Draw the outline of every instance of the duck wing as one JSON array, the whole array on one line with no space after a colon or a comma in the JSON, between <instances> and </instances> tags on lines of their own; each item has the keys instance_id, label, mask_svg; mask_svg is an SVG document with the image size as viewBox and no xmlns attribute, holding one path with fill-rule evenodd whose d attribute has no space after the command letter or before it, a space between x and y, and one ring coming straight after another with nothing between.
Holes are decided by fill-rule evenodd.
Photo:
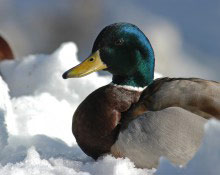
<instances>
[{"instance_id":1,"label":"duck wing","mask_svg":"<svg viewBox=\"0 0 220 175\"><path fill-rule=\"evenodd\" d=\"M111 148L111 153L116 157L127 157L134 162L137 167L146 168L156 168L160 157L163 156L165 157L173 163L179 165L183 165L187 163L193 156L197 150L200 144L203 133L204 124L207 120L199 116L184 109L177 107L171 107L158 111L148 111L132 120L123 122L121 130L115 143Z\"/></svg>"},{"instance_id":2,"label":"duck wing","mask_svg":"<svg viewBox=\"0 0 220 175\"><path fill-rule=\"evenodd\" d=\"M146 111L156 111L164 109L170 107L180 107L191 112L200 116L207 119L214 117L220 120L220 83L218 82L206 80L195 78L170 78L164 77L166 78L161 78L156 80L149 86L143 92L140 98L139 102L132 106L127 115L134 117L138 116Z\"/></svg>"}]
</instances>

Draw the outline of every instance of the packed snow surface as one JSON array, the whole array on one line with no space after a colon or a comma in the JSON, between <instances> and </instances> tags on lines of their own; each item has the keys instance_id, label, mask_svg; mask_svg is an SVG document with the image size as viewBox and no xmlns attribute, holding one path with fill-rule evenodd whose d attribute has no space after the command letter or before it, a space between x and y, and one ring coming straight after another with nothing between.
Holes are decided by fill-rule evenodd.
<instances>
[{"instance_id":1,"label":"packed snow surface","mask_svg":"<svg viewBox=\"0 0 220 175\"><path fill-rule=\"evenodd\" d=\"M188 163L186 167L177 167L169 163L165 158L161 158L161 162L157 170L139 169L127 158L123 159L117 159L109 155L104 156L95 161L83 153L77 144L71 132L72 118L74 112L76 108L83 99L95 89L111 82L110 76L99 76L96 72L83 78L63 80L61 75L68 69L79 63L77 56L77 49L74 43L66 43L50 55L33 55L20 59L0 63L0 69L2 77L0 77L0 171L0 175L150 175L154 173L159 175L172 174L190 175L201 174L220 175L220 122L213 119L207 123L205 127L206 133L200 149L192 160Z\"/></svg>"}]
</instances>

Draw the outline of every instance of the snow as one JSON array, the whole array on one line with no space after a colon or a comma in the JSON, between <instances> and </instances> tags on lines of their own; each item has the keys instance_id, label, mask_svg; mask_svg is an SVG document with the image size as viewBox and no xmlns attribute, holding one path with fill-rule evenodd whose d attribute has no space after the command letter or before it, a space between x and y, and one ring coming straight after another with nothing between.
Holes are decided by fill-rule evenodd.
<instances>
[{"instance_id":1,"label":"snow","mask_svg":"<svg viewBox=\"0 0 220 175\"><path fill-rule=\"evenodd\" d=\"M88 161L84 163L79 161L74 161L66 160L62 158L57 158L41 159L39 153L32 147L28 150L26 158L22 162L14 164L8 164L0 169L0 174L4 175L9 174L36 175L34 174L53 175L53 174L60 175L88 175L92 174L99 175L110 175L114 174L119 175L146 175L147 171L140 169L134 168L134 164L127 159L121 160L123 159L116 159L108 155L103 159L96 162L92 161Z\"/></svg>"},{"instance_id":2,"label":"snow","mask_svg":"<svg viewBox=\"0 0 220 175\"><path fill-rule=\"evenodd\" d=\"M220 122L215 120L209 121L205 127L206 131L202 146L195 156L186 167L176 167L169 163L166 159L162 158L158 170L138 169L134 165L128 158L122 159L117 159L108 154L95 161L83 153L77 144L71 132L72 116L76 108L83 99L95 89L111 82L110 76L99 76L96 72L90 75L80 79L62 80L62 74L71 67L79 63L77 59L77 46L73 43L66 43L50 55L34 55L10 61L5 61L0 63L0 69L2 77L0 75L0 174L3 175L97 175L141 175L162 174L205 174L220 174L220 170L218 165L220 161L220 143L219 139L220 131ZM158 73L155 77L161 77Z\"/></svg>"},{"instance_id":3,"label":"snow","mask_svg":"<svg viewBox=\"0 0 220 175\"><path fill-rule=\"evenodd\" d=\"M76 108L85 97L95 89L110 82L110 77L101 77L96 73L90 75L80 79L63 80L62 75L66 70L79 63L76 57L77 51L75 44L71 43L66 43L51 55L32 55L21 59L17 59L14 61L6 61L1 63L0 66L1 73L8 85L10 90L10 94L12 98L12 106L16 116L11 119L8 123L8 129L12 134L27 135L44 134L48 136L55 137L62 139L70 145L72 142L75 143L71 131L72 116ZM15 127L10 125L14 120L17 126Z\"/></svg>"},{"instance_id":4,"label":"snow","mask_svg":"<svg viewBox=\"0 0 220 175\"><path fill-rule=\"evenodd\" d=\"M9 90L7 84L3 81L1 77L0 78L0 109L0 149L2 149L7 145L8 133L5 122L5 116L9 115L9 111L11 111L10 101L8 92Z\"/></svg>"}]
</instances>

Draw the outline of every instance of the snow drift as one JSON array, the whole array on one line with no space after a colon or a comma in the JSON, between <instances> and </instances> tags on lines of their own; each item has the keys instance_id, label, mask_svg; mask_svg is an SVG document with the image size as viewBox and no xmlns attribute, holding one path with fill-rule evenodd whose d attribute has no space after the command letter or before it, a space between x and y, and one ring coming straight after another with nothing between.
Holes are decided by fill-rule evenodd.
<instances>
[{"instance_id":1,"label":"snow drift","mask_svg":"<svg viewBox=\"0 0 220 175\"><path fill-rule=\"evenodd\" d=\"M108 84L112 79L108 76L102 77L95 73L80 79L62 80L62 73L77 63L77 49L74 43L67 43L62 45L59 49L50 55L32 55L24 58L8 61L1 62L0 65L1 74L5 81L4 82L0 76L0 175L20 174L29 175L58 175L104 175L125 175L168 174L220 174L219 164L220 160L220 142L219 138L220 132L220 122L213 120L209 121L206 125L206 134L200 149L194 158L190 161L186 167L175 167L166 160L162 158L158 170L137 169L129 159L116 159L109 155L99 158L98 162L85 155L78 146L71 132L72 116L76 108L83 99L94 90L103 85Z\"/></svg>"}]
</instances>

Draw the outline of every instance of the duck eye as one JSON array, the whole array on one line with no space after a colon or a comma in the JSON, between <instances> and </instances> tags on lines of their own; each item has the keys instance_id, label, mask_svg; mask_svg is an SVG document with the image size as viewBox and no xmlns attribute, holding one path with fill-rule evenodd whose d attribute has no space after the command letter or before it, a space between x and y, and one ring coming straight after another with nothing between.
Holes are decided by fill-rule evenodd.
<instances>
[{"instance_id":1,"label":"duck eye","mask_svg":"<svg viewBox=\"0 0 220 175\"><path fill-rule=\"evenodd\" d=\"M94 61L94 58L93 57L89 59L90 62Z\"/></svg>"},{"instance_id":2,"label":"duck eye","mask_svg":"<svg viewBox=\"0 0 220 175\"><path fill-rule=\"evenodd\" d=\"M120 39L115 41L115 45L122 45L124 41L123 39Z\"/></svg>"}]
</instances>

